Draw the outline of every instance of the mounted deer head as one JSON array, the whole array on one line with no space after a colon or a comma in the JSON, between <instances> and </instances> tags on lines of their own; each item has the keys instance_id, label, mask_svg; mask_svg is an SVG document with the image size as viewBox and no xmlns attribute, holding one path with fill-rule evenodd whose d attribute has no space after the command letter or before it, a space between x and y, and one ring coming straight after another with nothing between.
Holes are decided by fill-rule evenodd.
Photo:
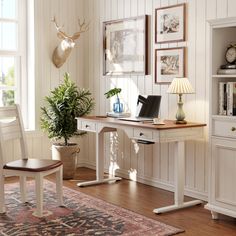
<instances>
[{"instance_id":1,"label":"mounted deer head","mask_svg":"<svg viewBox=\"0 0 236 236\"><path fill-rule=\"evenodd\" d=\"M85 23L85 19L81 25L80 20L78 20L79 27L80 27L79 31L75 33L71 36L68 35L60 29L64 28L62 27L64 26L59 27L57 23L55 17L54 17L52 21L53 22L54 22L57 32L57 34L58 38L62 40L59 45L55 48L52 56L52 60L54 64L57 68L61 67L64 63L75 45L75 40L77 40L80 36L80 34L85 32L88 31L89 27L89 23L87 24Z\"/></svg>"}]
</instances>

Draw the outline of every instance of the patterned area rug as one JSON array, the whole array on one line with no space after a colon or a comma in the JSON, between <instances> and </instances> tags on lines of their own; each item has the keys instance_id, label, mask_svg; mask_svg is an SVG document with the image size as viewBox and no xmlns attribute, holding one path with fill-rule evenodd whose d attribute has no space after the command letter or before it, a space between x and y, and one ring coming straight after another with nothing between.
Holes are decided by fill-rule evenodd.
<instances>
[{"instance_id":1,"label":"patterned area rug","mask_svg":"<svg viewBox=\"0 0 236 236\"><path fill-rule=\"evenodd\" d=\"M137 236L166 235L173 235L184 231L181 230L127 210L77 191L64 187L63 191L64 195L64 201L65 207L58 207L56 203L55 188L55 184L45 180L44 185L44 208L54 213L48 217L39 218L32 216L32 213L35 209L34 198L34 182L32 181L28 182L28 196L29 202L23 205L20 201L19 186L17 183L4 185L7 193L6 198L7 214L0 214L0 235L9 236L32 236L41 235L54 236L61 235L59 236L90 235L97 235L101 236L108 235L133 235Z\"/></svg>"}]
</instances>

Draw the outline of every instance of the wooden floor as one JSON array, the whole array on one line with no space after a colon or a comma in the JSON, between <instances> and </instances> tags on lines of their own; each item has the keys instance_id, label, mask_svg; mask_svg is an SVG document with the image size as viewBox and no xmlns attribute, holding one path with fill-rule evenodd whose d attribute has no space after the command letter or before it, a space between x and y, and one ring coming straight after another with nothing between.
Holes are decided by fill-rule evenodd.
<instances>
[{"instance_id":1,"label":"wooden floor","mask_svg":"<svg viewBox=\"0 0 236 236\"><path fill-rule=\"evenodd\" d=\"M174 212L157 215L151 211L155 208L173 204L173 193L146 185L123 179L124 180L111 184L103 184L94 186L82 187L77 187L76 183L82 181L95 179L95 171L85 168L79 168L76 173L75 180L65 180L63 185L98 198L146 216L153 219L184 229L186 231L180 235L209 236L236 236L236 219L230 217L220 216L220 220L212 220L210 212L204 209L203 206L197 206L180 210ZM185 200L191 200L187 196ZM48 178L52 180L53 176ZM6 181L10 182L11 180Z\"/></svg>"}]
</instances>

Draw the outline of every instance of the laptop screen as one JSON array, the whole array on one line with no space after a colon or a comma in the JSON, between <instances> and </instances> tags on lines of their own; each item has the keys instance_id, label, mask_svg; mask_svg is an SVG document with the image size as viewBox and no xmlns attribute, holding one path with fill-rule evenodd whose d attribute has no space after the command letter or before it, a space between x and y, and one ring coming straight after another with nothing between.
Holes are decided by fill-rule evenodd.
<instances>
[{"instance_id":1,"label":"laptop screen","mask_svg":"<svg viewBox=\"0 0 236 236\"><path fill-rule=\"evenodd\" d=\"M151 118L158 117L160 107L161 97L162 96L156 95L149 95L146 97L139 95L137 105L137 110L136 117L140 117Z\"/></svg>"}]
</instances>

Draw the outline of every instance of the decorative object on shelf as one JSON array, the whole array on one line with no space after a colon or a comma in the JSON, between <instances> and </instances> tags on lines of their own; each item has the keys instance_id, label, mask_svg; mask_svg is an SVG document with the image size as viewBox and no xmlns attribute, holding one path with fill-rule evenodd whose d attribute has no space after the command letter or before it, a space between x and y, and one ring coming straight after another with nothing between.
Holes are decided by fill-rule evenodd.
<instances>
[{"instance_id":1,"label":"decorative object on shelf","mask_svg":"<svg viewBox=\"0 0 236 236\"><path fill-rule=\"evenodd\" d=\"M169 83L176 77L184 77L185 73L185 66L184 68L185 62L184 58L185 54L185 49L182 47L178 48L162 49L156 49L155 52L155 83Z\"/></svg>"},{"instance_id":2,"label":"decorative object on shelf","mask_svg":"<svg viewBox=\"0 0 236 236\"><path fill-rule=\"evenodd\" d=\"M177 5L176 5L160 8L155 9L155 42L158 43L162 43L178 41L184 41L185 39L185 4L179 4Z\"/></svg>"},{"instance_id":3,"label":"decorative object on shelf","mask_svg":"<svg viewBox=\"0 0 236 236\"><path fill-rule=\"evenodd\" d=\"M227 75L236 75L236 69L219 69L217 72L218 74Z\"/></svg>"},{"instance_id":4,"label":"decorative object on shelf","mask_svg":"<svg viewBox=\"0 0 236 236\"><path fill-rule=\"evenodd\" d=\"M78 144L74 143L69 143L69 139L73 136L82 134L77 131L77 123L75 117L79 117L84 115L89 114L94 107L94 100L91 96L91 94L88 90L82 89L78 89L74 82L70 78L68 73L64 73L64 82L54 89L49 96L45 97L46 102L46 106L41 107L42 112L41 123L41 128L48 133L48 138L56 140L64 139L64 142L58 143L54 143L52 146L52 158L57 160L60 159L63 163L63 178L68 179L73 178L75 172L76 164L76 154L79 150Z\"/></svg>"},{"instance_id":5,"label":"decorative object on shelf","mask_svg":"<svg viewBox=\"0 0 236 236\"><path fill-rule=\"evenodd\" d=\"M225 59L227 63L228 64L221 65L217 72L219 74L226 74L224 75L231 74L236 74L236 43L231 43L227 48L225 54Z\"/></svg>"},{"instance_id":6,"label":"decorative object on shelf","mask_svg":"<svg viewBox=\"0 0 236 236\"><path fill-rule=\"evenodd\" d=\"M222 65L221 64L220 69L236 69L236 64L224 64L226 65Z\"/></svg>"},{"instance_id":7,"label":"decorative object on shelf","mask_svg":"<svg viewBox=\"0 0 236 236\"><path fill-rule=\"evenodd\" d=\"M231 43L228 47L226 51L225 57L226 61L230 64L232 64L236 62L236 44Z\"/></svg>"},{"instance_id":8,"label":"decorative object on shelf","mask_svg":"<svg viewBox=\"0 0 236 236\"><path fill-rule=\"evenodd\" d=\"M122 113L124 109L123 110L123 105L120 101L119 95L121 92L121 88L114 88L112 89L111 89L107 92L103 95L105 95L107 99L112 97L115 96L116 96L116 101L113 105L113 112L116 113Z\"/></svg>"},{"instance_id":9,"label":"decorative object on shelf","mask_svg":"<svg viewBox=\"0 0 236 236\"><path fill-rule=\"evenodd\" d=\"M89 30L89 23L86 24L84 19L83 24L82 22L81 24L79 19L78 22L80 28L78 32L76 32L71 36L70 36L61 30L63 26L58 26L58 25L55 18L55 16L52 21L55 25L57 31L57 35L59 39L63 39L62 40L59 45L55 48L52 56L52 60L54 64L57 68L60 68L65 62L75 45L75 40L77 40L80 36L83 33Z\"/></svg>"},{"instance_id":10,"label":"decorative object on shelf","mask_svg":"<svg viewBox=\"0 0 236 236\"><path fill-rule=\"evenodd\" d=\"M136 17L104 22L103 25L104 46L103 55L104 59L103 72L104 75L114 75L135 74L146 75L147 73L147 16Z\"/></svg>"},{"instance_id":11,"label":"decorative object on shelf","mask_svg":"<svg viewBox=\"0 0 236 236\"><path fill-rule=\"evenodd\" d=\"M194 91L188 79L189 78L184 78L178 77L180 78L174 78L172 82L167 91L167 93L176 94L178 94L179 95L178 108L176 115L176 124L185 124L188 122L185 120L185 114L183 110L183 106L182 97L183 94L190 94L194 93Z\"/></svg>"}]
</instances>

